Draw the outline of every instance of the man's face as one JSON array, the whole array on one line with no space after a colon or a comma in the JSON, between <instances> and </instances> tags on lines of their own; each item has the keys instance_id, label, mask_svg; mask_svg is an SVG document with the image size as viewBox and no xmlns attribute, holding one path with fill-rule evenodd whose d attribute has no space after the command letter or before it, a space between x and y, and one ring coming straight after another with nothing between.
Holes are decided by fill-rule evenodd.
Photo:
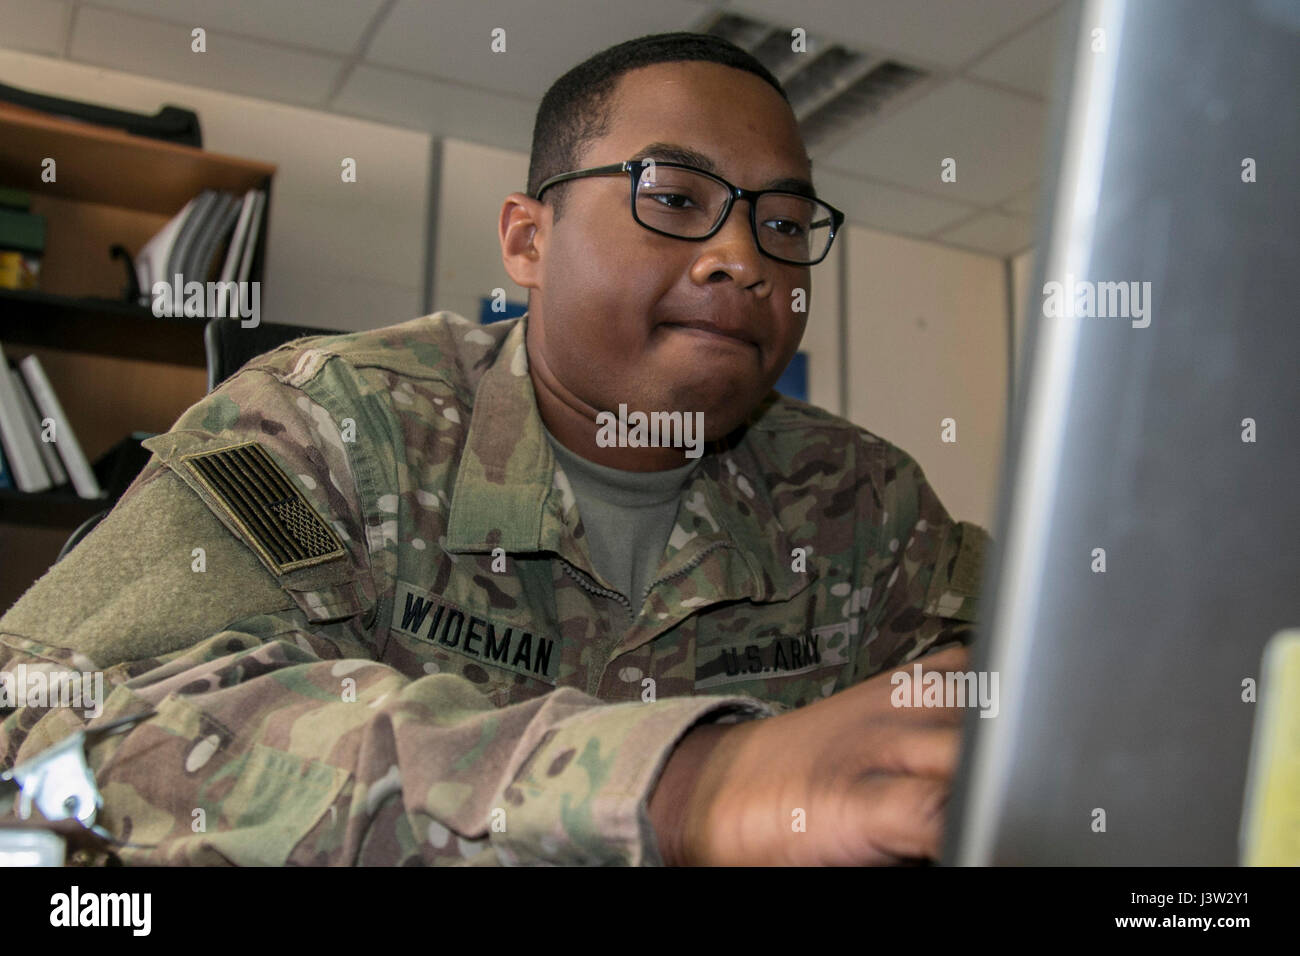
<instances>
[{"instance_id":1,"label":"man's face","mask_svg":"<svg viewBox=\"0 0 1300 956\"><path fill-rule=\"evenodd\" d=\"M535 374L570 408L592 416L627 403L629 410L703 412L706 438L715 439L733 430L772 387L799 346L807 314L793 309L793 289L810 290L810 267L785 264L759 252L751 229L749 201L738 199L721 231L705 241L688 241L652 233L632 220L628 174L568 182L562 219L554 225L548 205L536 233L538 280L531 299L529 351ZM622 76L608 134L591 145L578 165L584 168L644 158L702 165L651 144L674 144L711 159L712 172L743 188L758 189L785 178L810 179L810 167L792 111L776 91L752 74L711 62L658 63ZM696 320L739 331L750 341L676 324Z\"/></svg>"}]
</instances>

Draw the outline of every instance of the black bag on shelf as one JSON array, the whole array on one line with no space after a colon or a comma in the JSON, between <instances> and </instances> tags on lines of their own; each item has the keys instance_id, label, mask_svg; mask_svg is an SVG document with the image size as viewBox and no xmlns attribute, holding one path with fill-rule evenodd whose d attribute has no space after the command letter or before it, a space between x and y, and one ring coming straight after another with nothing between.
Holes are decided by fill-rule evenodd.
<instances>
[{"instance_id":1,"label":"black bag on shelf","mask_svg":"<svg viewBox=\"0 0 1300 956\"><path fill-rule=\"evenodd\" d=\"M93 466L96 477L107 496L110 508L120 497L149 461L151 453L140 443L154 434L147 432L134 432L118 442L98 459Z\"/></svg>"},{"instance_id":2,"label":"black bag on shelf","mask_svg":"<svg viewBox=\"0 0 1300 956\"><path fill-rule=\"evenodd\" d=\"M120 129L126 132L168 142L202 148L202 136L198 117L194 111L173 106L163 106L152 116L31 92L16 87L0 84L0 100L20 106L99 125Z\"/></svg>"}]
</instances>

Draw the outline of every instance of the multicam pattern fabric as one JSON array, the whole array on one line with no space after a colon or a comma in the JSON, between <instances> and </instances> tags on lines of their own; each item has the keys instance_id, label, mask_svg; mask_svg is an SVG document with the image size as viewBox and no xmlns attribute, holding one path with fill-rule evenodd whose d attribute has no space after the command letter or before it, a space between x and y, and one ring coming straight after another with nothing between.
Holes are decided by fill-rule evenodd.
<instances>
[{"instance_id":1,"label":"multicam pattern fabric","mask_svg":"<svg viewBox=\"0 0 1300 956\"><path fill-rule=\"evenodd\" d=\"M914 460L893 445L826 411L772 394L730 441L711 445L683 492L675 528L643 604L618 593L594 571L571 490L545 439L529 375L524 318L484 327L445 311L376 331L300 339L259 357L146 444L154 456L109 516L0 618L0 668L102 670L111 693L92 725L153 707L156 715L91 747L90 760L105 801L98 822L130 845L117 850L123 862L158 864L659 864L645 803L674 744L697 722L764 718L814 701L968 633L975 614L985 533L949 517ZM296 492L239 504L185 461L253 441ZM269 556L255 509L283 510L299 494L338 538L342 553L304 565ZM11 767L88 723L81 710L29 706L9 712L0 726L0 762Z\"/></svg>"}]
</instances>

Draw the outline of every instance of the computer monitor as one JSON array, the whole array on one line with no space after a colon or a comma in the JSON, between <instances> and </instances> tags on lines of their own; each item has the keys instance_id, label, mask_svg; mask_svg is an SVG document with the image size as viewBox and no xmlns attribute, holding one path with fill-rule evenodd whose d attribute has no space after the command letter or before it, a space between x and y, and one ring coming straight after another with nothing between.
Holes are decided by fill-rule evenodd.
<instances>
[{"instance_id":1,"label":"computer monitor","mask_svg":"<svg viewBox=\"0 0 1300 956\"><path fill-rule=\"evenodd\" d=\"M971 666L999 673L1000 713L988 719L971 709L949 811L944 863L1235 865L1262 651L1272 634L1300 624L1300 78L1300 6L1289 0L1100 0L1073 6L1049 135L1050 171L1043 197L1027 340L1013 414L983 620Z\"/></svg>"}]
</instances>

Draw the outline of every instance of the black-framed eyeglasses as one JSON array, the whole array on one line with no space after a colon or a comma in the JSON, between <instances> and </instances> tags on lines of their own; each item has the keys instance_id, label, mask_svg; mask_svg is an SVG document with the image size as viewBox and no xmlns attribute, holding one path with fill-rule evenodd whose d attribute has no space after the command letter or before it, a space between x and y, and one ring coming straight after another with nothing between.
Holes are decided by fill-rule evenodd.
<instances>
[{"instance_id":1,"label":"black-framed eyeglasses","mask_svg":"<svg viewBox=\"0 0 1300 956\"><path fill-rule=\"evenodd\" d=\"M821 200L781 190L746 190L697 167L651 159L594 167L553 176L540 185L534 198L539 200L546 189L561 182L582 178L628 173L632 216L639 225L661 235L700 242L715 235L724 225L737 198L749 200L751 228L758 248L766 255L792 265L815 265L824 259L846 215Z\"/></svg>"}]
</instances>

